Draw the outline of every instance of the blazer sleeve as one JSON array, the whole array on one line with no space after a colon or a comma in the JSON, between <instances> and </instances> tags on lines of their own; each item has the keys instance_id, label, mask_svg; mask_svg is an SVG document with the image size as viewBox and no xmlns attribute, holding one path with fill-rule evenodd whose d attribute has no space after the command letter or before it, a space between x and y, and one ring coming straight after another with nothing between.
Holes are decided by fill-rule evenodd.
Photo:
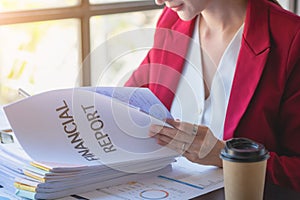
<instances>
[{"instance_id":1,"label":"blazer sleeve","mask_svg":"<svg viewBox=\"0 0 300 200\"><path fill-rule=\"evenodd\" d=\"M291 66L287 70L286 75L287 73L286 80L285 91L281 101L281 106L279 114L280 122L280 128L279 132L281 133L279 140L280 145L277 151L282 153L280 154L274 152L270 152L270 157L268 161L267 170L267 178L276 184L293 188L300 191L300 172L299 168L300 164L300 76L300 30L299 28L290 47L290 51L287 60L287 66Z\"/></svg>"}]
</instances>

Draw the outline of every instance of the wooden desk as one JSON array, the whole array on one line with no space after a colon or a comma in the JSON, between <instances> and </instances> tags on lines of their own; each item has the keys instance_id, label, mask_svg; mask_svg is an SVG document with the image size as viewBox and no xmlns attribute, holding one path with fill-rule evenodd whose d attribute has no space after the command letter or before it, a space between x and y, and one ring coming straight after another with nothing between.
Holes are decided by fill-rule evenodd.
<instances>
[{"instance_id":1,"label":"wooden desk","mask_svg":"<svg viewBox=\"0 0 300 200\"><path fill-rule=\"evenodd\" d=\"M297 192L293 190L287 188L283 188L277 185L271 184L272 183L267 183L265 189L264 196L264 200L300 200L300 192ZM201 196L199 197L193 198L193 200L224 200L225 198L224 192L224 188L217 190Z\"/></svg>"}]
</instances>

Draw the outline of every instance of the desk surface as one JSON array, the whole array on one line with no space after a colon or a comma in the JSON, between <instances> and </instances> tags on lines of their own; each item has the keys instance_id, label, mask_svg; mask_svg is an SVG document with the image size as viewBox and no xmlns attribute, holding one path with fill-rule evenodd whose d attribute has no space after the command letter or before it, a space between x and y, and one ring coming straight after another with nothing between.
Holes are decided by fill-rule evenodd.
<instances>
[{"instance_id":1,"label":"desk surface","mask_svg":"<svg viewBox=\"0 0 300 200\"><path fill-rule=\"evenodd\" d=\"M300 192L297 192L290 189L281 187L270 183L267 183L265 189L264 196L264 200L280 200L284 199L285 200L299 200L300 198ZM225 198L224 192L224 188L222 188L209 193L204 195L198 196L200 197L193 198L193 200L224 200ZM0 122L1 122L4 123L3 116L3 112L1 106L0 107ZM2 124L0 123L2 126L2 129L4 125L6 126L8 124Z\"/></svg>"},{"instance_id":2,"label":"desk surface","mask_svg":"<svg viewBox=\"0 0 300 200\"><path fill-rule=\"evenodd\" d=\"M299 200L300 198L300 193L290 189L281 187L280 186L269 183L267 183L265 189L264 196L264 200ZM199 197L193 198L193 200L224 200L225 198L224 192L224 188L217 190L201 196Z\"/></svg>"}]
</instances>

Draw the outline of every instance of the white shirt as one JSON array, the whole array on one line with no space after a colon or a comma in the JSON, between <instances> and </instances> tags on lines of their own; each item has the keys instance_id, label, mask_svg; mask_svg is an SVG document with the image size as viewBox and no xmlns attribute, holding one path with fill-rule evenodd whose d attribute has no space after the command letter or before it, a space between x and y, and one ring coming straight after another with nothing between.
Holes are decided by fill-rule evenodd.
<instances>
[{"instance_id":1,"label":"white shirt","mask_svg":"<svg viewBox=\"0 0 300 200\"><path fill-rule=\"evenodd\" d=\"M205 91L203 79L203 73L201 56L202 54L200 46L201 46L199 39L199 29L196 25L192 38L192 40L187 53L186 60L176 93L171 108L171 112L174 118L194 124L198 124L209 127L217 138L222 139L223 137L225 116L229 99L234 73L236 68L236 64L241 43L243 30L243 24L229 44L223 54L213 78L209 97L205 100ZM199 21L199 16L196 23L197 25Z\"/></svg>"}]
</instances>

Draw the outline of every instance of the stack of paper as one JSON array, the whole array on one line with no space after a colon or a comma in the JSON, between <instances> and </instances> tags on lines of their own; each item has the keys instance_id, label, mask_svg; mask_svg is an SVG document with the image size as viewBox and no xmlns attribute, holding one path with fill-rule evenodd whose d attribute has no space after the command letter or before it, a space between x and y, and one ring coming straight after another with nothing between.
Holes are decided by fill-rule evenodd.
<instances>
[{"instance_id":1,"label":"stack of paper","mask_svg":"<svg viewBox=\"0 0 300 200\"><path fill-rule=\"evenodd\" d=\"M140 178L153 175L170 169L170 165L178 154L170 149L158 145L154 139L148 137L149 127L153 123L164 124L163 118L171 118L170 114L157 98L147 89L135 88L77 88L51 91L30 97L4 107L6 115L14 132L15 143L9 144L1 144L1 180L0 184L12 191L16 190L17 195L32 199L52 199L105 187L128 181L136 175Z\"/></svg>"},{"instance_id":2,"label":"stack of paper","mask_svg":"<svg viewBox=\"0 0 300 200\"><path fill-rule=\"evenodd\" d=\"M39 163L31 160L16 142L10 144L0 144L0 150L1 154L0 161L0 184L7 190L12 193L15 193L19 196L34 199L50 199L57 198L81 192L85 192L100 188L101 188L128 181L136 176L145 177L170 170L170 165L154 172L144 173L140 174L136 173L129 173L113 169L101 164L90 166L79 165L75 166L51 163ZM159 161L167 165L172 161L167 159Z\"/></svg>"}]
</instances>

